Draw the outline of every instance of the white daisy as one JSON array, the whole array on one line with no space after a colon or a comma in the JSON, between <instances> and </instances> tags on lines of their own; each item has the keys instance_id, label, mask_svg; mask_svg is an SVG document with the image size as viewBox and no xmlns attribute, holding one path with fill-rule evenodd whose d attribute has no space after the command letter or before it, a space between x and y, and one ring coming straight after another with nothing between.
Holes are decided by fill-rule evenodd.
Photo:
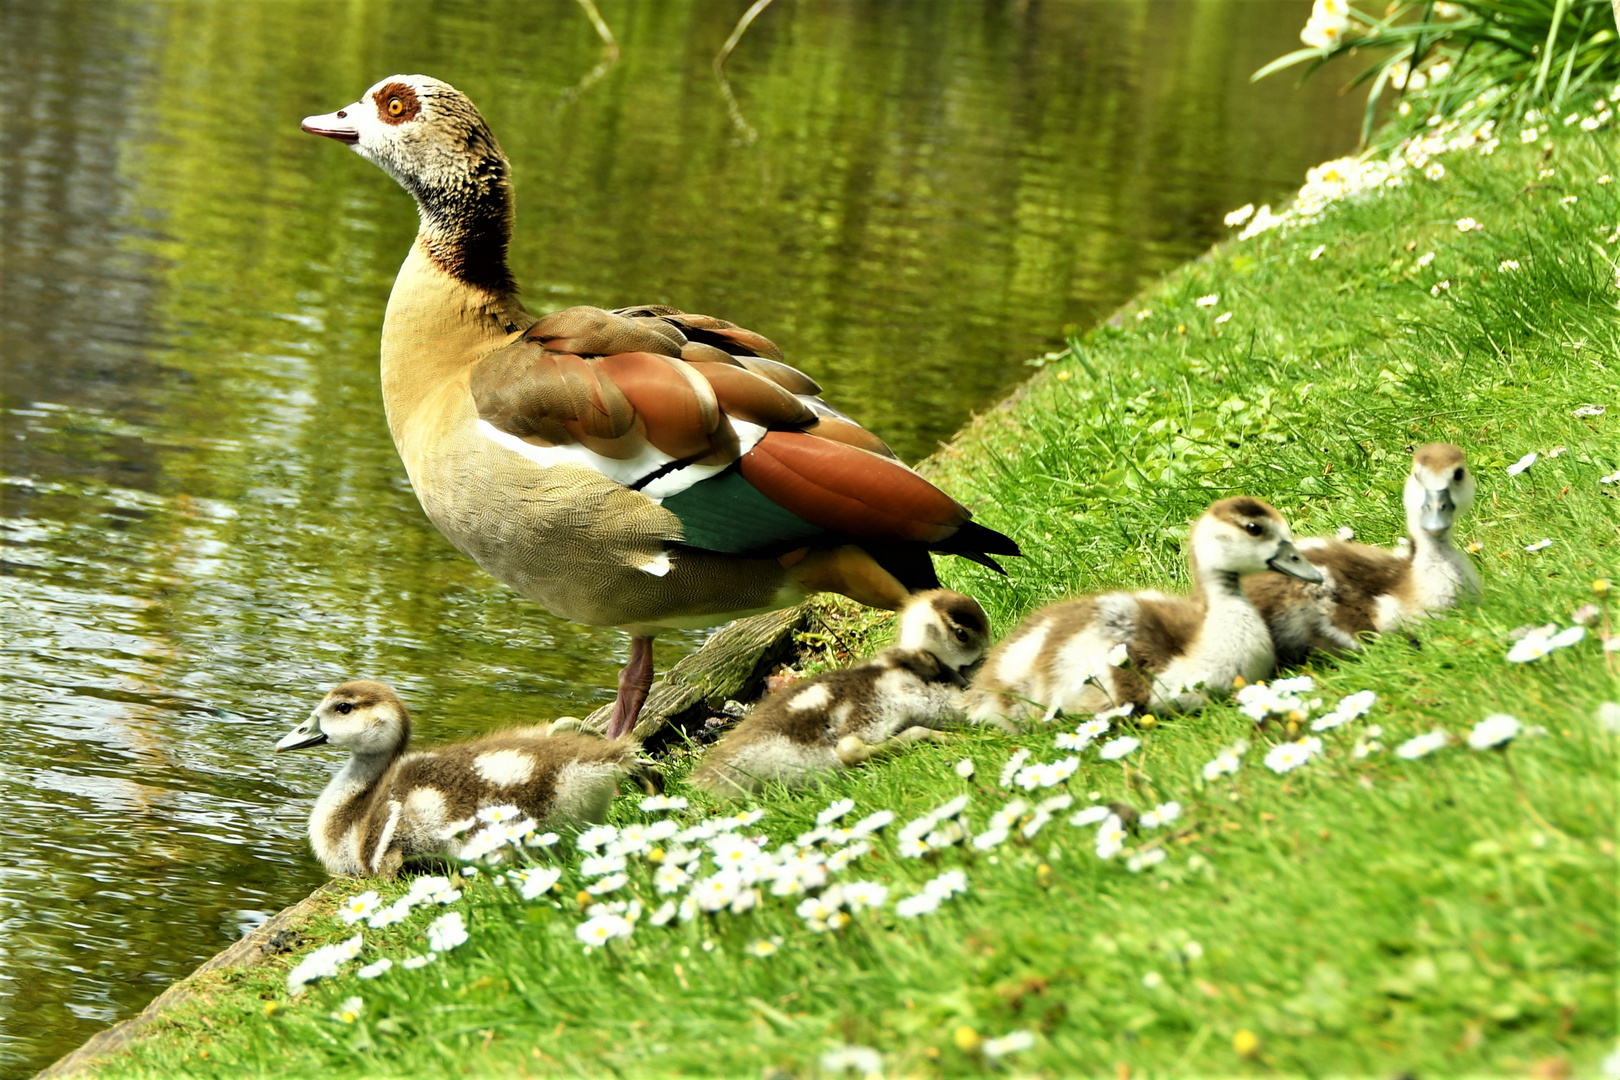
<instances>
[{"instance_id":1,"label":"white daisy","mask_svg":"<svg viewBox=\"0 0 1620 1080\"><path fill-rule=\"evenodd\" d=\"M1519 475L1534 465L1540 456L1536 452L1531 452L1518 459L1515 463L1507 467L1507 474L1511 476Z\"/></svg>"},{"instance_id":2,"label":"white daisy","mask_svg":"<svg viewBox=\"0 0 1620 1080\"><path fill-rule=\"evenodd\" d=\"M854 799L845 798L835 801L817 815L817 825L826 826L848 814L855 807Z\"/></svg>"},{"instance_id":3,"label":"white daisy","mask_svg":"<svg viewBox=\"0 0 1620 1080\"><path fill-rule=\"evenodd\" d=\"M530 867L508 872L507 878L519 888L521 896L527 900L535 899L549 891L555 886L562 876L562 871L558 868Z\"/></svg>"},{"instance_id":4,"label":"white daisy","mask_svg":"<svg viewBox=\"0 0 1620 1080\"><path fill-rule=\"evenodd\" d=\"M1408 740L1396 749L1395 753L1403 759L1412 760L1425 756L1447 745L1449 741L1449 733L1438 729L1425 734L1416 736Z\"/></svg>"},{"instance_id":5,"label":"white daisy","mask_svg":"<svg viewBox=\"0 0 1620 1080\"><path fill-rule=\"evenodd\" d=\"M1305 764L1314 756L1321 751L1322 743L1320 738L1312 736L1295 741L1283 742L1272 748L1265 757L1264 764L1273 771L1279 774L1289 772Z\"/></svg>"},{"instance_id":6,"label":"white daisy","mask_svg":"<svg viewBox=\"0 0 1620 1080\"><path fill-rule=\"evenodd\" d=\"M628 876L624 873L614 873L601 878L593 884L586 887L584 891L591 895L604 895L618 890L628 884Z\"/></svg>"},{"instance_id":7,"label":"white daisy","mask_svg":"<svg viewBox=\"0 0 1620 1080\"><path fill-rule=\"evenodd\" d=\"M380 895L375 891L367 891L351 897L342 902L338 910L344 923L351 925L371 915L380 905Z\"/></svg>"},{"instance_id":8,"label":"white daisy","mask_svg":"<svg viewBox=\"0 0 1620 1080\"><path fill-rule=\"evenodd\" d=\"M1106 860L1112 858L1122 850L1127 836L1123 823L1117 814L1110 813L1101 824L1096 835L1096 852L1098 857Z\"/></svg>"},{"instance_id":9,"label":"white daisy","mask_svg":"<svg viewBox=\"0 0 1620 1080\"><path fill-rule=\"evenodd\" d=\"M975 774L975 762L970 758L963 758L955 765L954 770L957 775L964 779L969 779Z\"/></svg>"},{"instance_id":10,"label":"white daisy","mask_svg":"<svg viewBox=\"0 0 1620 1080\"><path fill-rule=\"evenodd\" d=\"M1543 539L1524 546L1524 550L1529 553L1535 553L1545 549L1553 545L1554 541L1550 539Z\"/></svg>"},{"instance_id":11,"label":"white daisy","mask_svg":"<svg viewBox=\"0 0 1620 1080\"><path fill-rule=\"evenodd\" d=\"M391 959L384 957L372 963L357 969L356 974L359 978L370 979L377 978L391 969L394 963Z\"/></svg>"},{"instance_id":12,"label":"white daisy","mask_svg":"<svg viewBox=\"0 0 1620 1080\"><path fill-rule=\"evenodd\" d=\"M924 892L902 899L895 904L895 913L904 918L916 918L922 915L935 912L940 908L942 898L936 895Z\"/></svg>"},{"instance_id":13,"label":"white daisy","mask_svg":"<svg viewBox=\"0 0 1620 1080\"><path fill-rule=\"evenodd\" d=\"M1102 745L1099 750L1099 756L1104 760L1117 760L1126 756L1138 748L1141 744L1140 740L1131 736L1119 736Z\"/></svg>"},{"instance_id":14,"label":"white daisy","mask_svg":"<svg viewBox=\"0 0 1620 1080\"><path fill-rule=\"evenodd\" d=\"M1016 776L1022 769L1031 755L1031 751L1025 748L1021 748L1015 751L1003 768L999 782L1000 787L1010 787Z\"/></svg>"},{"instance_id":15,"label":"white daisy","mask_svg":"<svg viewBox=\"0 0 1620 1080\"><path fill-rule=\"evenodd\" d=\"M1182 815L1182 808L1179 802L1171 801L1157 806L1153 809L1141 815L1140 822L1142 827L1151 829L1167 825L1179 819Z\"/></svg>"},{"instance_id":16,"label":"white daisy","mask_svg":"<svg viewBox=\"0 0 1620 1080\"><path fill-rule=\"evenodd\" d=\"M688 809L689 801L683 797L673 797L660 794L646 797L639 804L640 809L645 812L668 811L678 811Z\"/></svg>"},{"instance_id":17,"label":"white daisy","mask_svg":"<svg viewBox=\"0 0 1620 1080\"><path fill-rule=\"evenodd\" d=\"M438 958L438 954L431 951L425 954L404 958L399 965L406 970L413 970L418 969L432 962Z\"/></svg>"},{"instance_id":18,"label":"white daisy","mask_svg":"<svg viewBox=\"0 0 1620 1080\"><path fill-rule=\"evenodd\" d=\"M576 838L575 843L579 851L594 852L617 837L618 831L616 827L603 824L582 831Z\"/></svg>"},{"instance_id":19,"label":"white daisy","mask_svg":"<svg viewBox=\"0 0 1620 1080\"><path fill-rule=\"evenodd\" d=\"M1069 822L1072 826L1080 827L1101 824L1114 814L1107 805L1094 805L1083 809L1070 816Z\"/></svg>"},{"instance_id":20,"label":"white daisy","mask_svg":"<svg viewBox=\"0 0 1620 1080\"><path fill-rule=\"evenodd\" d=\"M445 952L466 942L469 938L462 913L456 911L447 913L434 920L427 928L430 949L435 952Z\"/></svg>"},{"instance_id":21,"label":"white daisy","mask_svg":"<svg viewBox=\"0 0 1620 1080\"><path fill-rule=\"evenodd\" d=\"M1493 714L1477 723L1468 736L1468 746L1477 751L1503 746L1517 736L1521 730L1521 722L1514 716L1507 714Z\"/></svg>"},{"instance_id":22,"label":"white daisy","mask_svg":"<svg viewBox=\"0 0 1620 1080\"><path fill-rule=\"evenodd\" d=\"M994 1060L1029 1049L1034 1046L1035 1036L1027 1030L1018 1030L999 1038L985 1039L979 1048L987 1058Z\"/></svg>"}]
</instances>

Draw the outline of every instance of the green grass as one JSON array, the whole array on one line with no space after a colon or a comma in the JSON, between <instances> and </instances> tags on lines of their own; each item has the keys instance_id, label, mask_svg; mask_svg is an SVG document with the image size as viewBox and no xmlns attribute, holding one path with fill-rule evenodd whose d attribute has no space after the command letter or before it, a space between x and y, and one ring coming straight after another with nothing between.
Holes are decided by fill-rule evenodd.
<instances>
[{"instance_id":1,"label":"green grass","mask_svg":"<svg viewBox=\"0 0 1620 1080\"><path fill-rule=\"evenodd\" d=\"M845 1041L880 1049L890 1075L963 1075L985 1070L1070 1075L1459 1075L1590 1074L1616 1041L1615 735L1593 719L1599 703L1620 697L1595 639L1525 667L1503 661L1513 627L1568 619L1598 577L1620 577L1620 505L1598 478L1620 468L1620 330L1610 236L1620 211L1608 138L1556 135L1552 150L1506 142L1494 156L1452 155L1446 177L1334 209L1313 227L1227 246L1171 276L1067 357L1053 358L1017 400L981 418L932 468L989 523L1019 538L1028 554L1006 579L958 567L954 583L981 597L1003 631L1030 608L1073 591L1186 583L1180 547L1189 520L1214 498L1241 491L1268 498L1304 536L1351 523L1365 541L1388 544L1401 530L1398 490L1414 444L1443 439L1463 445L1480 479L1478 503L1458 533L1479 543L1484 601L1385 641L1357 659L1310 666L1326 699L1368 687L1380 695L1372 716L1328 737L1325 757L1282 777L1258 760L1281 732L1260 732L1229 703L1150 729L1128 770L1088 752L1067 790L1140 806L1175 797L1187 807L1165 864L1139 875L1094 856L1091 835L1058 819L1034 840L975 856L956 849L931 862L898 859L891 834L843 877L885 880L899 897L944 868L965 867L971 891L918 921L867 912L840 935L810 934L786 902L636 935L590 955L573 938L579 907L570 899L526 903L484 877L463 900L472 940L426 968L363 982L349 975L286 1000L283 962L212 980L205 1004L178 1011L102 1076L575 1074L817 1076L821 1052ZM1049 761L1055 729L1017 738L975 731L797 794L773 793L759 829L789 841L835 796L908 818L966 791L977 827L1009 796L995 781L1016 746ZM1499 755L1454 745L1420 761L1349 754L1357 733L1377 722L1387 746L1438 726L1458 734L1496 710L1548 729ZM985 1036L1029 1029L1036 1046L996 1066L956 1045L961 1026ZM420 952L427 914L368 936L364 959ZM1236 778L1205 785L1200 766L1240 736L1257 741ZM353 1026L328 1016L351 993L366 1000ZM337 920L316 920L306 931L316 942L348 936ZM768 959L745 955L744 945L779 934L784 945ZM1532 450L1543 459L1517 478L1504 467ZM1607 417L1573 418L1584 402L1608 404ZM1250 1056L1233 1049L1239 1030L1259 1038ZM978 763L971 781L951 768L964 755ZM1453 222L1467 214L1487 227L1464 235ZM642 817L626 797L615 819ZM652 901L644 868L632 886Z\"/></svg>"}]
</instances>

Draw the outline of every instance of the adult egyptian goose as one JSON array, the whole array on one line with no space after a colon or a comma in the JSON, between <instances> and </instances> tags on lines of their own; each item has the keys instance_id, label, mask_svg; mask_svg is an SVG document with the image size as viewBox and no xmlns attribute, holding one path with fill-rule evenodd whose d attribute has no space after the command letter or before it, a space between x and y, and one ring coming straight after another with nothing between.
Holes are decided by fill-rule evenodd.
<instances>
[{"instance_id":1,"label":"adult egyptian goose","mask_svg":"<svg viewBox=\"0 0 1620 1080\"><path fill-rule=\"evenodd\" d=\"M614 738L632 730L652 677L651 641L660 630L712 626L738 616L788 606L817 591L836 591L870 605L897 610L911 592L938 586L929 552L950 552L999 568L992 556L1019 553L1011 539L970 521L968 511L894 458L882 441L821 400L817 383L785 363L773 342L726 321L658 306L604 310L579 306L536 319L521 306L506 257L514 212L508 162L475 105L450 85L421 75L395 75L374 85L353 106L303 120L302 130L343 142L398 180L418 201L420 230L395 282L382 329L381 380L389 427L426 514L453 544L502 581L564 618L625 629L633 643L608 730Z\"/></svg>"},{"instance_id":2,"label":"adult egyptian goose","mask_svg":"<svg viewBox=\"0 0 1620 1080\"><path fill-rule=\"evenodd\" d=\"M651 789L659 786L656 776L638 760L635 741L551 731L549 725L512 729L472 741L406 754L411 732L410 710L388 685L366 679L343 683L326 695L310 716L276 744L278 752L329 743L350 751L350 756L316 801L308 830L315 854L332 875L394 877L406 859L433 854L456 856L465 837L456 827L469 825L481 809L513 805L535 822L602 822L620 779L633 776Z\"/></svg>"},{"instance_id":3,"label":"adult egyptian goose","mask_svg":"<svg viewBox=\"0 0 1620 1080\"><path fill-rule=\"evenodd\" d=\"M901 612L896 645L846 669L827 672L771 694L712 750L690 779L693 786L727 796L751 796L769 781L797 787L824 773L857 764L910 743L938 738L937 728L963 719L962 689L967 681L963 672L979 661L989 645L990 624L979 603L962 593L940 589L914 595Z\"/></svg>"},{"instance_id":4,"label":"adult egyptian goose","mask_svg":"<svg viewBox=\"0 0 1620 1080\"><path fill-rule=\"evenodd\" d=\"M1308 581L1322 580L1293 544L1288 525L1276 510L1258 499L1242 496L1216 501L1191 527L1188 554L1195 591L1189 596L1170 596L1154 591L1112 593L1061 600L1029 616L993 650L975 680L967 715L970 721L1008 726L1039 716L1094 713L1129 705L1138 713L1186 712L1201 708L1211 696L1228 692L1239 675L1250 681L1266 677L1274 667L1273 647L1263 619L1244 593L1240 579L1269 569Z\"/></svg>"},{"instance_id":5,"label":"adult egyptian goose","mask_svg":"<svg viewBox=\"0 0 1620 1080\"><path fill-rule=\"evenodd\" d=\"M1270 628L1280 663L1300 663L1313 651L1337 654L1362 650L1366 636L1387 631L1402 622L1479 595L1480 577L1466 555L1453 546L1451 530L1457 518L1471 508L1476 486L1460 447L1437 442L1417 448L1403 491L1409 546L1392 551L1329 538L1302 538L1297 546L1321 573L1322 581L1315 585L1269 573L1245 580L1245 588Z\"/></svg>"}]
</instances>

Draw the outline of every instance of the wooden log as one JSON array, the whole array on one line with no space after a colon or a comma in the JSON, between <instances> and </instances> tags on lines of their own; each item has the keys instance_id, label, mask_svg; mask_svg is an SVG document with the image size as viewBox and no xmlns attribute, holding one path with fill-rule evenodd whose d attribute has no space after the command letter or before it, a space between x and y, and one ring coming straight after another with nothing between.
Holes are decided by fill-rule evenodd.
<instances>
[{"instance_id":1,"label":"wooden log","mask_svg":"<svg viewBox=\"0 0 1620 1080\"><path fill-rule=\"evenodd\" d=\"M746 700L756 693L769 669L790 644L792 632L803 626L809 615L809 605L800 606L736 620L716 631L698 651L680 660L651 689L633 732L635 737L645 742L670 723L693 720L698 710L718 711L728 699ZM592 712L583 722L584 726L598 732L604 730L612 710L611 703Z\"/></svg>"}]
</instances>

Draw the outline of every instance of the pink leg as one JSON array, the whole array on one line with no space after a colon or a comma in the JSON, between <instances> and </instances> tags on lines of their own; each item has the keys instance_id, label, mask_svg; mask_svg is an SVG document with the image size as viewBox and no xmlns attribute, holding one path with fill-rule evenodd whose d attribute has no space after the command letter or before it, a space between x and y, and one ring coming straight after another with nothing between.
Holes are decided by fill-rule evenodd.
<instances>
[{"instance_id":1,"label":"pink leg","mask_svg":"<svg viewBox=\"0 0 1620 1080\"><path fill-rule=\"evenodd\" d=\"M618 694L606 731L608 738L617 739L632 731L653 680L652 636L634 636L631 640L631 656L620 674Z\"/></svg>"}]
</instances>

